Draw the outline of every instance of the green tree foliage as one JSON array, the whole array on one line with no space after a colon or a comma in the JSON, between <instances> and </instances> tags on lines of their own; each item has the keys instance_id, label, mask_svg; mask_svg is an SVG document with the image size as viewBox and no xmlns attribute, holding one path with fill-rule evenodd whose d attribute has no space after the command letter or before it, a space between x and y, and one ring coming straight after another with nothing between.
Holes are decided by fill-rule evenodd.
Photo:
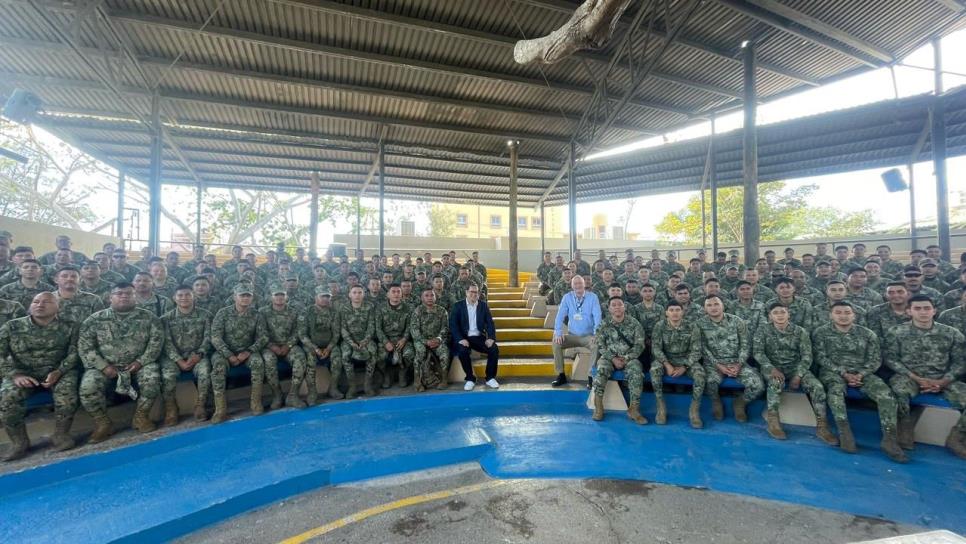
<instances>
[{"instance_id":1,"label":"green tree foliage","mask_svg":"<svg viewBox=\"0 0 966 544\"><path fill-rule=\"evenodd\" d=\"M427 211L429 222L428 235L434 237L449 237L453 235L455 230L456 215L454 211L445 206L435 205L431 205Z\"/></svg>"},{"instance_id":2,"label":"green tree foliage","mask_svg":"<svg viewBox=\"0 0 966 544\"><path fill-rule=\"evenodd\" d=\"M869 233L877 223L872 209L868 209L857 212L845 212L832 207L810 205L810 201L818 186L806 185L789 190L783 182L762 183L759 187L759 209L762 240L782 240L852 236ZM664 240L693 244L702 242L701 196L693 196L684 209L667 214L655 228ZM718 190L718 230L720 243L740 243L743 239L743 188L731 187ZM707 238L711 236L711 199L709 191L705 196L705 211L708 219Z\"/></svg>"}]
</instances>

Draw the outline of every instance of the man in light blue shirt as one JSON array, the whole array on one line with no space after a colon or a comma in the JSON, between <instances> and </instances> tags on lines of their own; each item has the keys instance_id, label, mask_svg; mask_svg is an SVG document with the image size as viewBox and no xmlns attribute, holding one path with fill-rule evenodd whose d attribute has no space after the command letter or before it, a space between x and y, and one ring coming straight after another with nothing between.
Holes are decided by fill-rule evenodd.
<instances>
[{"instance_id":1,"label":"man in light blue shirt","mask_svg":"<svg viewBox=\"0 0 966 544\"><path fill-rule=\"evenodd\" d=\"M592 292L587 291L584 279L580 276L575 276L571 282L572 291L566 294L562 299L559 305L554 327L553 350L556 378L551 385L557 387L564 385L568 381L564 371L564 350L568 348L580 347L591 349L590 361L597 361L596 331L600 324L602 318L600 305L597 296ZM564 319L568 321L568 332L563 334Z\"/></svg>"}]
</instances>

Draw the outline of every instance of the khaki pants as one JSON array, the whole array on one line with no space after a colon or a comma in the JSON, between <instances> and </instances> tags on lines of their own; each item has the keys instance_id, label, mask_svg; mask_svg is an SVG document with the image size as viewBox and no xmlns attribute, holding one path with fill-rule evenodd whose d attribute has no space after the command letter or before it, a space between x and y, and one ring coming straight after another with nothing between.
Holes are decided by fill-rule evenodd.
<instances>
[{"instance_id":1,"label":"khaki pants","mask_svg":"<svg viewBox=\"0 0 966 544\"><path fill-rule=\"evenodd\" d=\"M564 373L564 350L570 348L586 348L590 350L590 360L596 362L598 358L597 349L596 338L592 336L580 336L569 334L564 334L562 344L553 343L552 347L554 359L555 371L558 375Z\"/></svg>"}]
</instances>

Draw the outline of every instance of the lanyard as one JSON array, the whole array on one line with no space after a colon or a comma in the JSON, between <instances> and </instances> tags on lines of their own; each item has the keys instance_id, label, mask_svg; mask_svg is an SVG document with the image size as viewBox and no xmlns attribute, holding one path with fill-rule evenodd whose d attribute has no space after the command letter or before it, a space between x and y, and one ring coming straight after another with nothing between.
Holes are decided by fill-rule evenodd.
<instances>
[{"instance_id":1,"label":"lanyard","mask_svg":"<svg viewBox=\"0 0 966 544\"><path fill-rule=\"evenodd\" d=\"M579 300L576 294L574 298L575 302L575 307L577 312L579 313L585 301L585 297L580 297Z\"/></svg>"}]
</instances>

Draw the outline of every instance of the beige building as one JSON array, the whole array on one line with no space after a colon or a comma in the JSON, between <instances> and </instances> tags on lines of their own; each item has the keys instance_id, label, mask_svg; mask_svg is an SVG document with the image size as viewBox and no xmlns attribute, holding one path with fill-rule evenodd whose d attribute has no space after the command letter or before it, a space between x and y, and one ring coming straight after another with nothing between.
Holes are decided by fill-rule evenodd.
<instances>
[{"instance_id":1,"label":"beige building","mask_svg":"<svg viewBox=\"0 0 966 544\"><path fill-rule=\"evenodd\" d=\"M509 235L509 209L504 207L463 204L432 204L436 210L444 210L452 216L454 223L453 237L462 238L491 238ZM541 220L540 211L531 207L518 207L518 237L523 238L539 238L541 233ZM562 238L564 234L564 207L546 207L544 216L546 223L544 227L545 238Z\"/></svg>"}]
</instances>

